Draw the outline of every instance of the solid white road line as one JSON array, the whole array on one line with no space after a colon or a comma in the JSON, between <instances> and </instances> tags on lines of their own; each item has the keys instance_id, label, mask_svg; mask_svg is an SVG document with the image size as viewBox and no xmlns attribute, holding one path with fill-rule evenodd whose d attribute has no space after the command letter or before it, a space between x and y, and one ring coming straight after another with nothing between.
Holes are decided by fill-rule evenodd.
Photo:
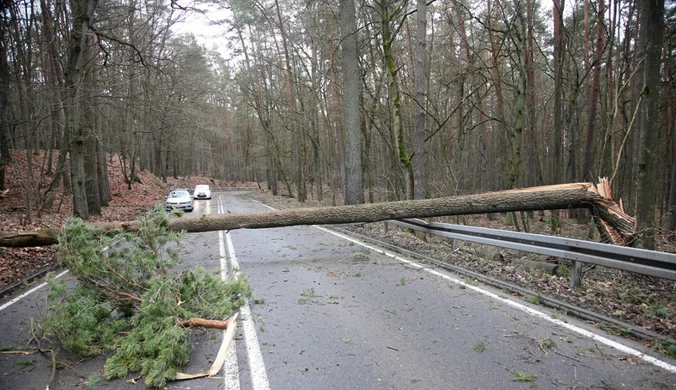
<instances>
[{"instance_id":1,"label":"solid white road line","mask_svg":"<svg viewBox=\"0 0 676 390\"><path fill-rule=\"evenodd\" d=\"M551 317L549 314L541 312L523 304L501 296L477 286L470 285L461 280L444 273L424 267L417 263L405 259L391 253L364 243L353 238L319 226L313 225L314 227L326 232L332 234L376 252L397 260L415 268L422 269L430 273L457 284L485 295L494 299L499 300L519 310L531 315L565 328L571 331L599 342L661 368L670 372L676 373L676 366L623 344L615 341L603 336L582 328ZM276 209L260 202L254 201L270 209Z\"/></svg>"},{"instance_id":2,"label":"solid white road line","mask_svg":"<svg viewBox=\"0 0 676 390\"><path fill-rule=\"evenodd\" d=\"M264 363L250 309L248 302L245 297L245 303L240 309L244 334L245 342L247 350L252 382L252 390L269 390L270 388ZM232 242L230 234L226 232L226 243L228 250L228 255L233 272L233 276L237 277L239 273L239 266Z\"/></svg>"},{"instance_id":3,"label":"solid white road line","mask_svg":"<svg viewBox=\"0 0 676 390\"><path fill-rule=\"evenodd\" d=\"M45 282L40 284L32 289L22 294L8 302L0 306L0 311L4 310L13 304L33 293L39 290L48 285L49 283ZM70 270L65 270L60 273L53 278L58 279L67 274ZM107 246L102 249L105 256L106 255L109 247Z\"/></svg>"},{"instance_id":4,"label":"solid white road line","mask_svg":"<svg viewBox=\"0 0 676 390\"><path fill-rule=\"evenodd\" d=\"M236 340L232 340L222 371L223 371L223 375L224 385L226 390L240 390L239 379L239 370L237 358L237 347ZM222 281L227 281L228 275L228 270L224 236L223 231L219 231L219 242L221 277ZM222 204L220 196L218 198L218 212L222 214ZM223 332L223 337L225 337L225 329Z\"/></svg>"},{"instance_id":5,"label":"solid white road line","mask_svg":"<svg viewBox=\"0 0 676 390\"><path fill-rule=\"evenodd\" d=\"M494 299L498 300L526 313L565 328L571 331L599 342L613 348L659 367L672 373L676 373L676 366L670 364L666 362L608 338L579 327L551 317L550 315L537 310L525 305L476 286L468 284L461 280L436 270L424 267L419 264L400 257L396 255L359 241L353 238L319 226L313 225L314 227L326 232L332 234L376 252L397 260L417 269L421 269L427 272L477 292Z\"/></svg>"},{"instance_id":6,"label":"solid white road line","mask_svg":"<svg viewBox=\"0 0 676 390\"><path fill-rule=\"evenodd\" d=\"M4 304L0 306L0 311L1 311L7 308L16 303L22 299L46 286L47 286L48 282L44 282L29 290ZM55 279L57 279L63 276L69 272L67 269L56 276Z\"/></svg>"}]
</instances>

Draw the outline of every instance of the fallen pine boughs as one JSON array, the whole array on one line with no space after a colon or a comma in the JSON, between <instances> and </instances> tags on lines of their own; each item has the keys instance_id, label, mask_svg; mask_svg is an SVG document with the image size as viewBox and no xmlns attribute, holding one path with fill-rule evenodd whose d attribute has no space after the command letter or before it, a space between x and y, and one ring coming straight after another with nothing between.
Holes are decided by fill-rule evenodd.
<instances>
[{"instance_id":1,"label":"fallen pine boughs","mask_svg":"<svg viewBox=\"0 0 676 390\"><path fill-rule=\"evenodd\" d=\"M167 231L167 218L162 208L156 208L139 220L140 229L137 233L123 232L104 236L100 230L75 219L66 224L60 238L60 259L78 279L78 285L71 289L62 281L51 280L49 298L51 313L45 321L46 330L60 338L67 349L82 355L96 355L105 352L113 353L105 365L106 378L124 377L131 372L140 372L149 387L163 387L167 380L175 380L179 369L187 363L191 346L188 337L190 328L183 325L192 319L225 319L244 303L244 298L251 295L247 280L242 277L223 282L218 275L199 268L173 275L168 272L178 259L176 252L171 250L171 242L179 242L182 235Z\"/></svg>"}]
</instances>

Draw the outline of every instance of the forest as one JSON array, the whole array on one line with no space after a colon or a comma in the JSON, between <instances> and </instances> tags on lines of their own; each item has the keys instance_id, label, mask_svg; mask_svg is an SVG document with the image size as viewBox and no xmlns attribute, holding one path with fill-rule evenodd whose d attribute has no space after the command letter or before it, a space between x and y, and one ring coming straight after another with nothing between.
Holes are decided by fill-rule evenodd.
<instances>
[{"instance_id":1,"label":"forest","mask_svg":"<svg viewBox=\"0 0 676 390\"><path fill-rule=\"evenodd\" d=\"M617 197L636 220L644 248L655 248L655 238L676 231L676 140L674 113L676 90L676 7L672 1L598 0L195 0L8 0L0 4L0 191L5 189L5 166L11 162L11 151L24 151L30 167L34 154L46 153L45 164L29 169L24 199L27 212L51 211L58 187L72 193L73 214L83 218L98 214L111 198L105 167L114 159L123 166L127 186L136 185L139 171L148 171L161 178L202 175L217 179L262 182L275 194L289 195L301 203L312 197L334 205L443 197L561 183L592 182L607 176ZM198 20L219 29L218 48L205 44L182 27ZM571 212L567 217L587 218Z\"/></svg>"}]
</instances>

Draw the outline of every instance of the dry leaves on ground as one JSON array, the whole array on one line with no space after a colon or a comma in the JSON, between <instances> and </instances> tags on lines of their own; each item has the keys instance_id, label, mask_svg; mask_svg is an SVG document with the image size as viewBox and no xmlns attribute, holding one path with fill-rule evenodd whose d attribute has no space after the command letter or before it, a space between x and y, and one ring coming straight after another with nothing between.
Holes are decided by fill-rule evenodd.
<instances>
[{"instance_id":1,"label":"dry leaves on ground","mask_svg":"<svg viewBox=\"0 0 676 390\"><path fill-rule=\"evenodd\" d=\"M29 232L47 228L60 227L72 214L72 198L63 192L63 188L59 186L53 191L46 191L55 173L46 174L49 157L49 152L42 151L29 155L24 152L12 152L12 162L6 167L6 181L5 186L8 190L4 197L0 198L0 230L7 232ZM162 203L169 189L181 187L190 188L197 184L209 184L223 186L238 186L242 183L226 183L199 176L194 176L187 178L168 178L167 184L147 171L138 171L138 179L129 186L125 181L121 163L118 157L113 156L108 159L108 176L112 199L108 207L103 207L101 216L91 216L89 221L124 221L133 220L157 204ZM35 248L0 248L0 293L34 275L57 265L56 247L37 247ZM57 151L53 151L52 165L56 164ZM51 208L44 206L51 203Z\"/></svg>"}]
</instances>

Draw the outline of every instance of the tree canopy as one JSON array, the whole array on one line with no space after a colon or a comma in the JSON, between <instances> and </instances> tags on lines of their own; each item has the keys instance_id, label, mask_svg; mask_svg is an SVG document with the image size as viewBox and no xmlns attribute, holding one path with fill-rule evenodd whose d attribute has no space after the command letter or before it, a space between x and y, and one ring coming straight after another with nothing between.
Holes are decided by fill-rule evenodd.
<instances>
[{"instance_id":1,"label":"tree canopy","mask_svg":"<svg viewBox=\"0 0 676 390\"><path fill-rule=\"evenodd\" d=\"M616 193L621 193L628 212L637 215L640 231L647 233L647 247L661 228L676 230L676 163L673 100L675 13L661 1L575 2L447 0L428 2L401 0L310 1L290 0L230 0L182 5L178 2L27 0L4 1L0 12L0 190L4 189L4 168L9 162L9 149L52 152L48 165L37 167L24 190L27 213L50 211L56 187L65 186L73 195L74 213L84 218L99 211L112 198L106 180L107 158L121 160L129 187L135 184L139 170L148 170L163 178L201 174L220 179L264 182L272 191L303 200L331 195L330 204L350 203L410 199L432 198L542 185L594 180L608 175ZM191 33L185 22L217 25L219 51Z\"/></svg>"}]
</instances>

